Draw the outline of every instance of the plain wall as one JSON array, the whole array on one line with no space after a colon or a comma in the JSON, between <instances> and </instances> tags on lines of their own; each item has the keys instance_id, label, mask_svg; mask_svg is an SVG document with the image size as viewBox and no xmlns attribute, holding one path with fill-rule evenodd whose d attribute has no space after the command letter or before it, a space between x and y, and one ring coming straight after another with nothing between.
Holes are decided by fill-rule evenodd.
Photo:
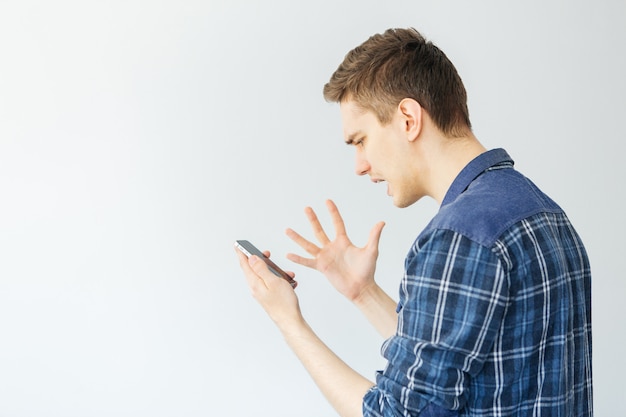
<instances>
[{"instance_id":1,"label":"plain wall","mask_svg":"<svg viewBox=\"0 0 626 417\"><path fill-rule=\"evenodd\" d=\"M593 273L594 377L596 417L625 416L626 285L622 266L625 248L623 151L626 84L626 1L373 1L255 2L251 0L195 1L0 1L0 417L43 416L329 416L334 414L275 328L250 295L232 249L233 240L246 238L271 251L276 262L297 273L301 308L314 330L349 364L369 378L385 365L379 353L382 340L351 305L337 294L322 276L286 261L284 254L301 251L283 234L286 226L312 237L302 209L312 205L330 229L323 201L331 197L339 205L354 243L364 245L370 229L379 219L388 222L381 239L378 280L395 299L408 246L438 208L428 199L406 209L395 209L382 186L354 175L352 150L343 144L338 107L323 101L321 89L348 50L385 28L414 26L450 56L465 82L475 135L489 148L505 147L516 161L516 166L564 207L588 247Z\"/></svg>"}]
</instances>

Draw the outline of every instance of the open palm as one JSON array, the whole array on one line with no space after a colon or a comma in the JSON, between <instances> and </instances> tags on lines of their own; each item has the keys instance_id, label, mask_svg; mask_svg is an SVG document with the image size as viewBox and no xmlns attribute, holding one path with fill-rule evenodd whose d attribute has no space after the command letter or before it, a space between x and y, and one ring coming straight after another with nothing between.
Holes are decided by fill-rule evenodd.
<instances>
[{"instance_id":1,"label":"open palm","mask_svg":"<svg viewBox=\"0 0 626 417\"><path fill-rule=\"evenodd\" d=\"M287 229L287 235L314 258L307 258L294 254L287 254L288 259L301 265L315 269L324 274L334 287L351 301L355 300L368 286L375 284L374 280L380 235L384 226L384 222L377 223L371 231L367 244L363 247L357 247L350 240L347 235L344 222L334 202L327 200L326 204L332 219L336 235L334 240L330 240L313 209L307 207L305 211L319 245L314 244L291 229Z\"/></svg>"}]
</instances>

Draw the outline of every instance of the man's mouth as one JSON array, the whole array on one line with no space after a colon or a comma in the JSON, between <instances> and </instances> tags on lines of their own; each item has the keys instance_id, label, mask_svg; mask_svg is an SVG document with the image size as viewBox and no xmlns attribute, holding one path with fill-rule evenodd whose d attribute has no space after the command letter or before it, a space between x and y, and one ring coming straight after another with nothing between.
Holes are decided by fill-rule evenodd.
<instances>
[{"instance_id":1,"label":"man's mouth","mask_svg":"<svg viewBox=\"0 0 626 417\"><path fill-rule=\"evenodd\" d=\"M380 183L385 182L385 180L383 179L376 178L372 178L371 181L377 184ZM389 184L387 186L387 195L391 196L391 190Z\"/></svg>"}]
</instances>

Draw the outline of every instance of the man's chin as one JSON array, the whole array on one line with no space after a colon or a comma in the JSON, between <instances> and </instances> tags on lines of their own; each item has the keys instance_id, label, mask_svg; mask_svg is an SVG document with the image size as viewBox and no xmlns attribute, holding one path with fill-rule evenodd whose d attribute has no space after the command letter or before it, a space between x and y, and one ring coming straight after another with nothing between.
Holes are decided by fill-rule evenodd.
<instances>
[{"instance_id":1,"label":"man's chin","mask_svg":"<svg viewBox=\"0 0 626 417\"><path fill-rule=\"evenodd\" d=\"M410 206L415 203L421 199L421 197L415 198L416 199L401 198L398 196L393 196L392 194L393 203L396 207L401 208L405 208Z\"/></svg>"},{"instance_id":2,"label":"man's chin","mask_svg":"<svg viewBox=\"0 0 626 417\"><path fill-rule=\"evenodd\" d=\"M394 205L399 208L403 208L407 207L412 203L409 203L401 199L396 198L393 196L392 195L392 200Z\"/></svg>"}]
</instances>

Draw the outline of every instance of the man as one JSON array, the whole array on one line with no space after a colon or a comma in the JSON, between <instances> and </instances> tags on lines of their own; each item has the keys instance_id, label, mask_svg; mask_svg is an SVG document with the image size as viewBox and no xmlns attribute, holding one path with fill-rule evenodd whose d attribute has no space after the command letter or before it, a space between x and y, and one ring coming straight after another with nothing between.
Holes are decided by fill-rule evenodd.
<instances>
[{"instance_id":1,"label":"man","mask_svg":"<svg viewBox=\"0 0 626 417\"><path fill-rule=\"evenodd\" d=\"M306 211L319 245L311 242L289 228L286 233L313 258L289 254L291 261L321 271L333 286L357 306L386 339L381 350L388 363L372 383L351 369L323 344L303 319L294 290L287 282L273 275L257 257L238 256L253 294L268 313L329 401L341 416L592 416L590 269L584 246L561 208L513 168L513 161L503 149L487 151L472 133L463 83L447 56L413 29L393 29L372 37L349 53L324 88L325 99L340 103L345 142L355 147L357 175L369 175L373 182L386 181L395 206L406 207L428 195L439 203L441 208L408 251L397 304L373 280L383 222L374 226L366 246L358 249L348 240L342 219L334 203L327 201L337 236L330 240L310 207Z\"/></svg>"}]
</instances>

